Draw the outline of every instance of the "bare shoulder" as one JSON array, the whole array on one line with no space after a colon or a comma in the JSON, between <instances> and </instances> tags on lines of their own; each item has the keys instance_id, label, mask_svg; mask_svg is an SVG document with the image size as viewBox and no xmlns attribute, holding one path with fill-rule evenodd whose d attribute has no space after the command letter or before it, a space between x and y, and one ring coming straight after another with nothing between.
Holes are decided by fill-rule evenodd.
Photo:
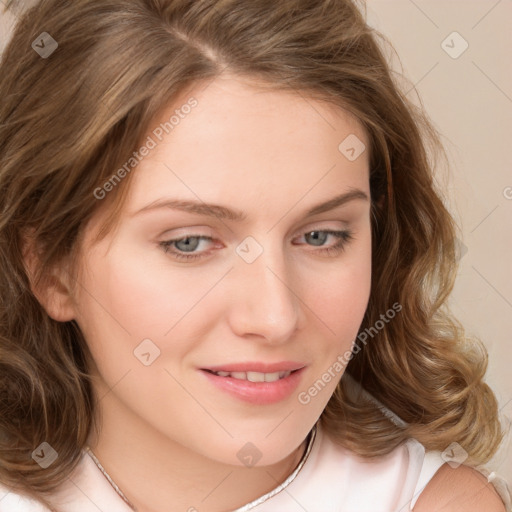
<instances>
[{"instance_id":1,"label":"bare shoulder","mask_svg":"<svg viewBox=\"0 0 512 512\"><path fill-rule=\"evenodd\" d=\"M470 467L462 465L452 469L449 464L444 464L427 485L419 497L414 508L414 512L430 512L434 511L447 512L506 512L503 502L492 484L478 471Z\"/></svg>"}]
</instances>

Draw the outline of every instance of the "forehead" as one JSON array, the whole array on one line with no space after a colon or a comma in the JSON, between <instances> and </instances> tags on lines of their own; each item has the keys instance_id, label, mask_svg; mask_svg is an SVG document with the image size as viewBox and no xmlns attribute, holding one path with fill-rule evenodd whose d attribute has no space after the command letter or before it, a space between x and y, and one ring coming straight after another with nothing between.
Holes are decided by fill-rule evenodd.
<instances>
[{"instance_id":1,"label":"forehead","mask_svg":"<svg viewBox=\"0 0 512 512\"><path fill-rule=\"evenodd\" d=\"M302 140L308 140L308 148L327 146L332 147L332 143L345 135L353 134L366 143L367 135L361 123L345 109L324 100L314 99L305 92L290 88L277 90L275 85L233 75L222 75L211 81L196 85L184 91L169 105L161 110L151 123L154 129L147 134L154 134L157 143L178 144L193 133L198 147L208 147L210 142L216 142L220 139L237 142L246 149L252 147L256 153L262 147L300 148ZM221 148L226 152L233 152L237 147L225 145ZM197 105L192 108L188 107L192 97Z\"/></svg>"},{"instance_id":2,"label":"forehead","mask_svg":"<svg viewBox=\"0 0 512 512\"><path fill-rule=\"evenodd\" d=\"M256 176L263 180L269 178L276 180L283 175L295 179L302 179L307 169L310 175L326 172L333 165L337 165L339 170L364 169L368 164L368 151L364 152L356 161L351 162L340 152L339 145L352 134L368 148L367 137L364 128L352 115L338 107L311 99L298 92L273 90L236 77L224 76L189 90L159 114L152 123L154 127L148 134L154 139L156 146L137 168L137 177L141 177L150 168L154 169L155 165L166 164L177 173L181 170L186 170L189 176L196 173L201 175L203 180L242 177L246 183ZM194 108L186 107L191 97L198 103ZM164 132L160 138L153 134L160 127L158 134Z\"/></svg>"}]
</instances>

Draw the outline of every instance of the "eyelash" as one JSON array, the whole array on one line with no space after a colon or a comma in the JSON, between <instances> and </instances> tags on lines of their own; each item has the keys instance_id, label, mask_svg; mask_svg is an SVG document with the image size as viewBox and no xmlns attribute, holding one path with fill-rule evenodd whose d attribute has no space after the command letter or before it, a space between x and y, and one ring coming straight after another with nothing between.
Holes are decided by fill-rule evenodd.
<instances>
[{"instance_id":1,"label":"eyelash","mask_svg":"<svg viewBox=\"0 0 512 512\"><path fill-rule=\"evenodd\" d=\"M325 233L338 238L338 242L333 246L325 248L315 252L325 253L329 256L334 257L338 255L344 251L346 246L353 238L353 233L348 230L341 231L331 230L313 230L305 233L305 234L318 233ZM206 240L213 241L212 237L197 235L186 235L188 236L161 242L159 245L163 247L165 254L171 254L175 259L189 261L204 257L206 253L188 254L181 252L171 251L170 249L173 244L191 238L197 238L201 240Z\"/></svg>"}]
</instances>

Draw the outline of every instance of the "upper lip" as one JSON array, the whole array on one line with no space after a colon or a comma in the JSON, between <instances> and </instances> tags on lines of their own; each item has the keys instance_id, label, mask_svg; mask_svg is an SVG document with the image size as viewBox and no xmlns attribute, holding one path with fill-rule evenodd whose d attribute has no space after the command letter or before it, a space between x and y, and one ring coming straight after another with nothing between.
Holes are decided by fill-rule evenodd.
<instances>
[{"instance_id":1,"label":"upper lip","mask_svg":"<svg viewBox=\"0 0 512 512\"><path fill-rule=\"evenodd\" d=\"M270 373L285 371L293 371L301 369L306 366L305 364L291 361L284 361L273 363L255 362L246 362L223 364L221 365L202 368L204 370L208 370L214 372L218 372L222 371L231 373L234 372L247 372Z\"/></svg>"}]
</instances>

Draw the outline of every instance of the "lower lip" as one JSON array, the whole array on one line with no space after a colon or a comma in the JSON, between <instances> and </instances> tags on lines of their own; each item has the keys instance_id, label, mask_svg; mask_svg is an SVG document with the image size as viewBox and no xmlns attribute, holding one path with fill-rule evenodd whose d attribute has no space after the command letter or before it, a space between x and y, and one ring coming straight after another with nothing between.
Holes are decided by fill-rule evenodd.
<instances>
[{"instance_id":1,"label":"lower lip","mask_svg":"<svg viewBox=\"0 0 512 512\"><path fill-rule=\"evenodd\" d=\"M284 400L289 397L298 386L301 379L304 368L293 372L288 376L273 382L251 382L247 380L236 379L231 377L222 377L201 369L201 371L215 386L237 398L253 404L263 405L277 403Z\"/></svg>"}]
</instances>

